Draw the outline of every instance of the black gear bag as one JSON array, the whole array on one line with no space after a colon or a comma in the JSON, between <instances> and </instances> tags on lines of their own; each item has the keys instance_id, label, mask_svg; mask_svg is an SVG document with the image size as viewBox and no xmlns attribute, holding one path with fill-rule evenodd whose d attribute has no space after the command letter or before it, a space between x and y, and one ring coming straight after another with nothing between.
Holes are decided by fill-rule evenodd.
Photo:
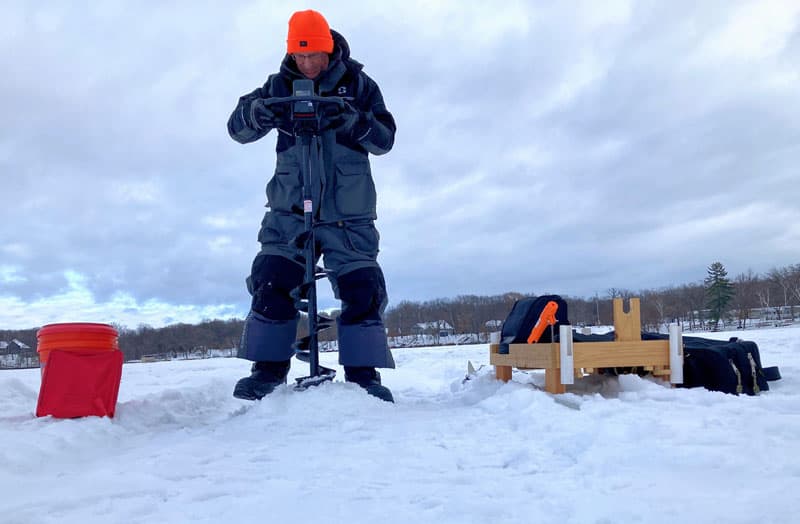
<instances>
[{"instance_id":1,"label":"black gear bag","mask_svg":"<svg viewBox=\"0 0 800 524\"><path fill-rule=\"evenodd\" d=\"M781 376L777 366L762 368L759 348L755 342L742 340L734 336L727 341L688 336L683 336L684 359L682 388L703 387L709 390L739 395L740 394L754 395L769 390L768 381L779 380ZM642 332L642 340L653 340L669 338L662 334Z\"/></svg>"},{"instance_id":2,"label":"black gear bag","mask_svg":"<svg viewBox=\"0 0 800 524\"><path fill-rule=\"evenodd\" d=\"M527 343L528 339L546 308L549 302L555 302L558 306L555 312L555 323L552 328L556 337L551 337L551 329L545 329L537 342L544 343L554 342L553 338L557 338L559 325L569 324L567 303L558 295L544 295L537 297L527 297L516 301L502 326L499 353L507 355L510 343Z\"/></svg>"},{"instance_id":3,"label":"black gear bag","mask_svg":"<svg viewBox=\"0 0 800 524\"><path fill-rule=\"evenodd\" d=\"M754 342L741 340L735 337L726 342L695 337L684 337L684 387L702 387L714 391L720 391L724 393L754 395L769 389L768 380L776 380L781 377L777 367L762 368L758 345Z\"/></svg>"}]
</instances>

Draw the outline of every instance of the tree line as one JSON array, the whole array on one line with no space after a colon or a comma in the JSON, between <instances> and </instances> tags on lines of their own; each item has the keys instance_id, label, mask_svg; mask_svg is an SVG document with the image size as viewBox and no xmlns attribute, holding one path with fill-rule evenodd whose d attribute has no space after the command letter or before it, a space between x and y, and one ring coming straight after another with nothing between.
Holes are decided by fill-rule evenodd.
<instances>
[{"instance_id":1,"label":"tree line","mask_svg":"<svg viewBox=\"0 0 800 524\"><path fill-rule=\"evenodd\" d=\"M619 288L609 288L602 296L586 297L561 296L567 301L570 322L575 326L613 325L612 299L640 297L642 327L646 330L659 330L666 322L680 322L685 330L713 329L723 322L746 328L765 311L771 312L771 319L794 321L800 310L800 264L772 269L762 276L750 270L729 280L723 264L716 262L708 267L706 279L696 283L635 291ZM400 337L435 332L447 324L455 334L476 334L484 341L493 330L497 332L516 300L533 294L510 292L493 296L465 295L419 302L403 301L387 310L384 319L389 337ZM199 324L176 324L160 328L143 325L133 328L116 326L120 334L119 344L127 360L136 360L153 355L175 358L184 357L213 349L232 349L237 348L243 325L242 319L204 321ZM0 331L0 341L20 340L35 350L37 329ZM333 327L320 333L321 347L336 339L335 322ZM334 310L331 314L335 319L339 312ZM302 322L300 336L305 334Z\"/></svg>"},{"instance_id":2,"label":"tree line","mask_svg":"<svg viewBox=\"0 0 800 524\"><path fill-rule=\"evenodd\" d=\"M578 326L613 325L612 303L614 298L640 297L641 301L642 329L657 330L665 323L678 322L687 330L713 329L723 321L734 321L737 326L746 327L758 311L768 310L779 320L794 320L800 309L800 264L773 269L764 275L757 275L751 270L730 281L722 264L716 261L708 269L708 275L703 282L635 291L619 288L609 288L603 296L585 297L562 296L567 303L571 323ZM498 330L498 322L503 320L516 300L526 295L517 293L507 293L502 295L486 297L469 295L423 302L402 302L388 310L385 321L391 337L417 332L421 323L443 320L448 323L456 333L487 333Z\"/></svg>"},{"instance_id":3,"label":"tree line","mask_svg":"<svg viewBox=\"0 0 800 524\"><path fill-rule=\"evenodd\" d=\"M139 360L145 357L152 357L187 358L192 355L205 356L210 349L232 349L237 347L244 323L242 319L231 319L229 320L207 320L197 324L178 323L160 328L156 328L143 324L134 329L129 329L122 326L116 326L119 333L119 345L127 360Z\"/></svg>"}]
</instances>

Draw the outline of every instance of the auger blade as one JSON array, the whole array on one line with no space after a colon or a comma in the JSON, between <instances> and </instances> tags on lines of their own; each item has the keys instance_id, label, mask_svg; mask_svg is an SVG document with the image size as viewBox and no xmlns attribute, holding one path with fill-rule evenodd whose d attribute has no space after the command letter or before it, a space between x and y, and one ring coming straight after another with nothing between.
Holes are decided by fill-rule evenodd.
<instances>
[{"instance_id":1,"label":"auger blade","mask_svg":"<svg viewBox=\"0 0 800 524\"><path fill-rule=\"evenodd\" d=\"M299 359L305 362L308 362L308 352L310 348L310 336L305 336L295 341L292 346L294 348ZM300 352L305 352L305 358L302 357Z\"/></svg>"},{"instance_id":2,"label":"auger blade","mask_svg":"<svg viewBox=\"0 0 800 524\"><path fill-rule=\"evenodd\" d=\"M334 369L319 366L319 370L320 374L315 376L301 377L296 379L295 390L304 390L321 384L328 381L332 381L335 377L336 373Z\"/></svg>"},{"instance_id":3,"label":"auger blade","mask_svg":"<svg viewBox=\"0 0 800 524\"><path fill-rule=\"evenodd\" d=\"M305 312L307 313L309 309L309 306L308 301L304 300L298 300L294 302L294 307L299 311Z\"/></svg>"},{"instance_id":4,"label":"auger blade","mask_svg":"<svg viewBox=\"0 0 800 524\"><path fill-rule=\"evenodd\" d=\"M301 285L294 288L290 291L290 296L297 301L298 300L304 300L308 298L308 292L314 283L312 282L303 282Z\"/></svg>"}]
</instances>

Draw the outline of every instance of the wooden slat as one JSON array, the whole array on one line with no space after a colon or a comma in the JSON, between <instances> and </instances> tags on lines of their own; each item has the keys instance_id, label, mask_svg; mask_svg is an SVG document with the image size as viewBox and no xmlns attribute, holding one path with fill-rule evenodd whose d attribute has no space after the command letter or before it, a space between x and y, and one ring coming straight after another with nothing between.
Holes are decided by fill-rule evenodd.
<instances>
[{"instance_id":1,"label":"wooden slat","mask_svg":"<svg viewBox=\"0 0 800 524\"><path fill-rule=\"evenodd\" d=\"M630 341L575 343L573 347L574 351L574 368L578 374L582 368L588 371L598 368L611 367L647 367L653 369L653 375L660 376L669 375L670 349L668 339L655 341ZM561 383L559 364L559 344L541 343L543 344L510 344L508 354L498 354L499 345L495 344L490 345L490 363L496 366L496 378L505 381L511 380L512 368L523 369L545 369L545 389L552 393L563 393L567 388Z\"/></svg>"},{"instance_id":2,"label":"wooden slat","mask_svg":"<svg viewBox=\"0 0 800 524\"><path fill-rule=\"evenodd\" d=\"M558 367L559 356L558 355L559 349L557 344L544 343L540 344L509 344L509 354L497 354L491 345L490 363L494 365L506 365L515 367L519 369L541 369Z\"/></svg>"},{"instance_id":3,"label":"wooden slat","mask_svg":"<svg viewBox=\"0 0 800 524\"><path fill-rule=\"evenodd\" d=\"M606 342L574 343L574 367L589 367L593 368L602 367L643 366L669 366L669 342L665 340L656 341Z\"/></svg>"},{"instance_id":4,"label":"wooden slat","mask_svg":"<svg viewBox=\"0 0 800 524\"><path fill-rule=\"evenodd\" d=\"M665 340L654 341L600 342L574 343L574 368L582 368L615 367L628 366L660 366L669 367L669 342ZM500 354L493 351L490 355L490 364L510 366L522 369L551 369L559 367L558 359L558 344L511 344L509 348L509 354Z\"/></svg>"},{"instance_id":5,"label":"wooden slat","mask_svg":"<svg viewBox=\"0 0 800 524\"><path fill-rule=\"evenodd\" d=\"M549 366L542 365L538 360L529 360L519 357L515 358L510 355L496 354L492 354L490 357L490 364L497 366L510 366L519 369L544 369Z\"/></svg>"},{"instance_id":6,"label":"wooden slat","mask_svg":"<svg viewBox=\"0 0 800 524\"><path fill-rule=\"evenodd\" d=\"M637 341L641 340L641 329L640 302L639 298L629 298L629 312L625 314L623 306L623 301L620 297L613 300L613 319L615 331L615 339L618 341Z\"/></svg>"},{"instance_id":7,"label":"wooden slat","mask_svg":"<svg viewBox=\"0 0 800 524\"><path fill-rule=\"evenodd\" d=\"M514 358L523 359L531 368L553 368L559 366L560 349L558 344L552 343L544 343L540 344L510 344L509 349L509 354Z\"/></svg>"}]
</instances>

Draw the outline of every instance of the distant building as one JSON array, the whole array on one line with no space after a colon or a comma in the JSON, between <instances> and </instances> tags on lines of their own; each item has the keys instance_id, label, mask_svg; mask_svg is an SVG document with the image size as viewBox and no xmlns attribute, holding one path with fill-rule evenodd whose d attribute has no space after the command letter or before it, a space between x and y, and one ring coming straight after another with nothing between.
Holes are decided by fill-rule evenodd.
<instances>
[{"instance_id":1,"label":"distant building","mask_svg":"<svg viewBox=\"0 0 800 524\"><path fill-rule=\"evenodd\" d=\"M13 339L10 341L0 341L0 368L21 368L38 366L38 359L35 351L29 346L23 342L17 339Z\"/></svg>"},{"instance_id":2,"label":"distant building","mask_svg":"<svg viewBox=\"0 0 800 524\"><path fill-rule=\"evenodd\" d=\"M31 348L27 344L17 339L13 339L10 341L0 341L0 353L5 354L12 354L29 352Z\"/></svg>"},{"instance_id":3,"label":"distant building","mask_svg":"<svg viewBox=\"0 0 800 524\"><path fill-rule=\"evenodd\" d=\"M497 330L501 329L504 322L503 320L490 320L485 322L485 327L489 329L490 330Z\"/></svg>"},{"instance_id":4,"label":"distant building","mask_svg":"<svg viewBox=\"0 0 800 524\"><path fill-rule=\"evenodd\" d=\"M419 334L424 334L433 335L437 337L447 337L454 334L454 329L450 324L443 320L420 323L415 324L415 331Z\"/></svg>"},{"instance_id":5,"label":"distant building","mask_svg":"<svg viewBox=\"0 0 800 524\"><path fill-rule=\"evenodd\" d=\"M9 345L11 346L12 344L16 346L19 350L28 350L32 349L26 344L22 342L17 339L13 339Z\"/></svg>"}]
</instances>

